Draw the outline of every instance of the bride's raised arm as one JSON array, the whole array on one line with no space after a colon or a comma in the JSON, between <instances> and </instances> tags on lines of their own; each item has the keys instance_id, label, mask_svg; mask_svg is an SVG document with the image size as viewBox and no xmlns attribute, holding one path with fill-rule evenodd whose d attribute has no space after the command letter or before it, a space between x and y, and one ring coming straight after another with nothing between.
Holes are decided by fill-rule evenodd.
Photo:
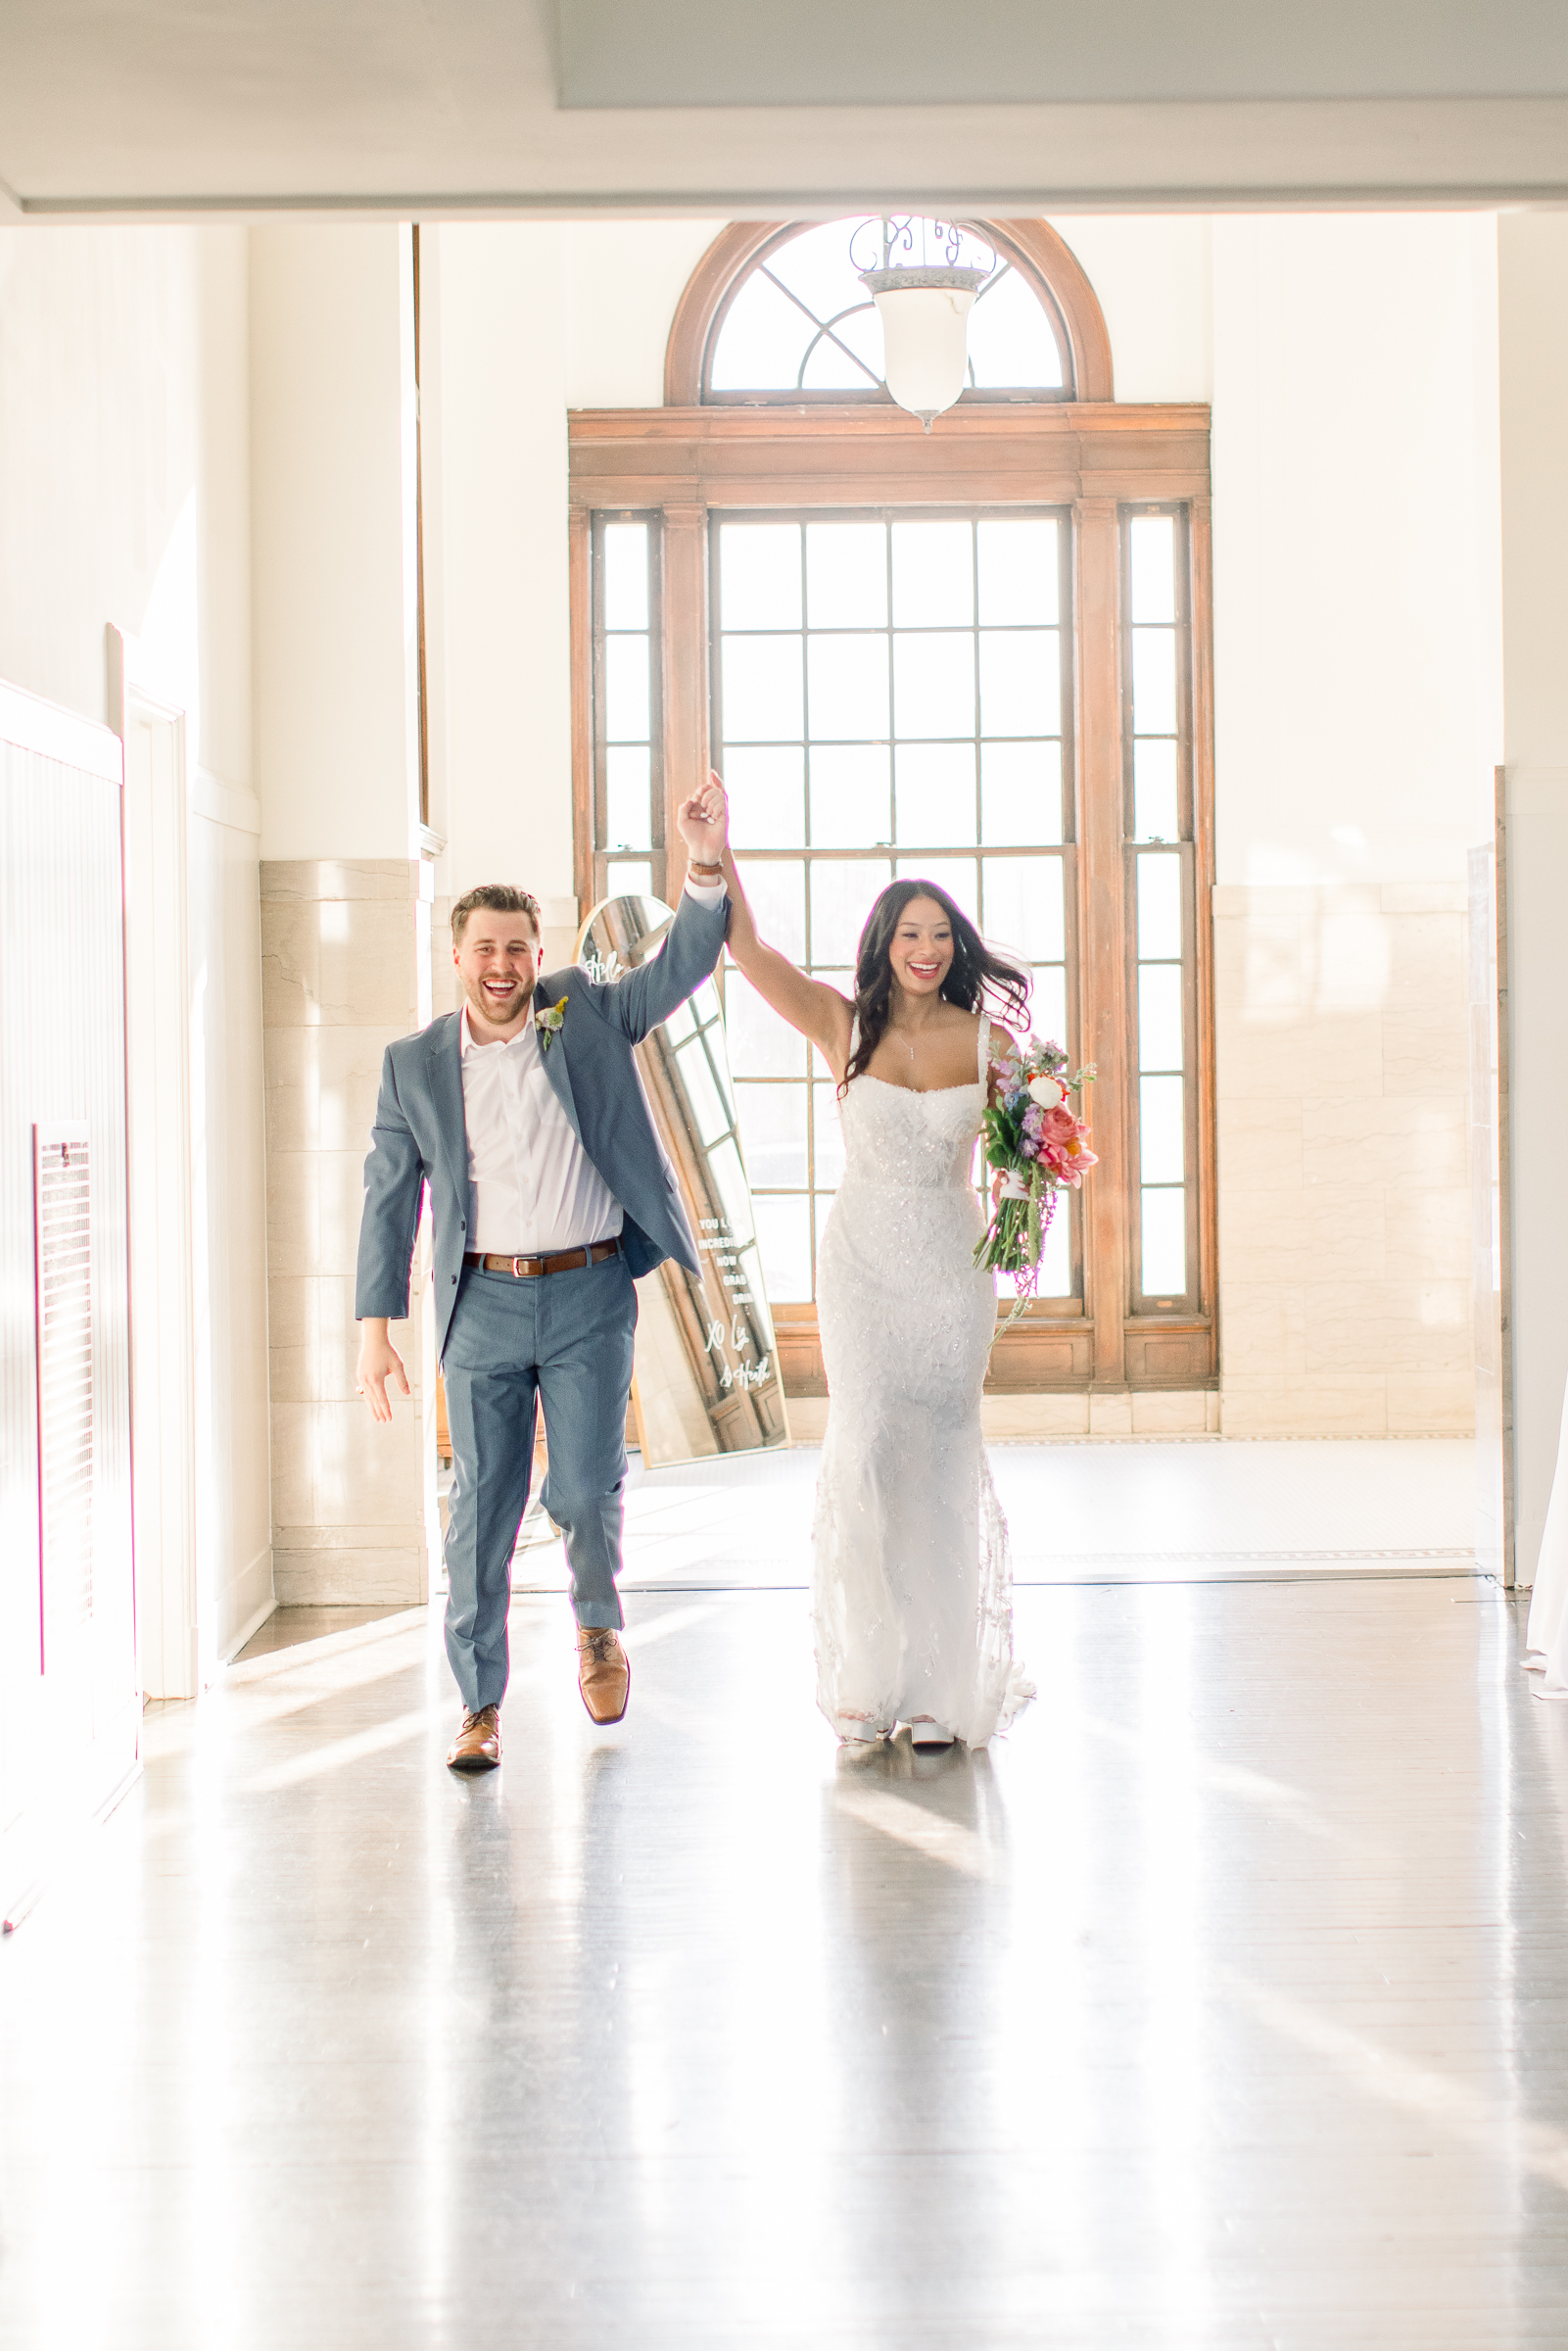
<instances>
[{"instance_id":1,"label":"bride's raised arm","mask_svg":"<svg viewBox=\"0 0 1568 2351\"><path fill-rule=\"evenodd\" d=\"M761 940L731 847L727 844L722 855L732 911L728 936L729 955L766 1002L820 1049L835 1079L841 1079L851 1051L852 1006L837 990L809 978L784 955Z\"/></svg>"}]
</instances>

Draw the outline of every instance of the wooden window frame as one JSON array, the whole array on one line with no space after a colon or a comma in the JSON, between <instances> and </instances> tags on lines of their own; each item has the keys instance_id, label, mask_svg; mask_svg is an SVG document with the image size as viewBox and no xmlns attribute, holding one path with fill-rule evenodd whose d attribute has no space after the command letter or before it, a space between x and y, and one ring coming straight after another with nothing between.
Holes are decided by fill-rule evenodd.
<instances>
[{"instance_id":1,"label":"wooden window frame","mask_svg":"<svg viewBox=\"0 0 1568 2351\"><path fill-rule=\"evenodd\" d=\"M775 224L741 224L723 233L691 281L672 328L666 383L689 396L658 409L575 410L568 416L576 883L584 915L594 900L594 743L590 543L595 514L662 517L660 648L666 838L675 839L674 804L709 767L708 536L715 514L772 509L1055 506L1071 513L1074 641L1072 789L1080 1040L1102 1072L1090 1107L1103 1168L1087 1179L1081 1215L1082 1295L1027 1315L996 1349L988 1387L1012 1393L1197 1389L1217 1386L1212 978L1212 706L1210 412L1206 404L1117 404L1111 396L1109 342L1098 324L1103 364L1079 364L1080 344L1094 357L1083 305L1094 300L1080 269L1058 305L1073 323L1076 384L1097 383L1100 397L1022 405L961 402L927 434L916 419L884 401L698 405L690 398L721 303ZM1128 1156L1136 1138L1136 1072L1129 1069L1128 795L1125 723L1124 510L1176 505L1185 515L1187 639L1182 691L1190 712L1190 893L1196 1203L1196 1308L1175 1314L1137 1312ZM775 1312L788 1393L825 1394L814 1309Z\"/></svg>"},{"instance_id":2,"label":"wooden window frame","mask_svg":"<svg viewBox=\"0 0 1568 2351\"><path fill-rule=\"evenodd\" d=\"M914 855L936 861L954 857L974 862L983 900L983 861L998 854L1054 863L1061 870L1064 895L1066 1009L1064 1038L1070 1052L1079 1033L1079 1007L1075 816L1072 666L1072 534L1070 513L1059 508L1009 507L965 509L965 519L981 522L1016 514L1048 514L1059 530L1059 630L1062 651L1060 741L1063 782L1062 839L1055 843L1004 845L982 841L978 804L974 841L903 843L896 840L854 847L836 843L746 850L747 864L799 864L808 872L815 862L893 865ZM1034 1301L1025 1311L1030 1319L1075 1318L1082 1315L1082 1231L1079 1199L1069 1193L1059 1208L1069 1232L1070 1295ZM804 523L820 516L821 508L787 509L773 507L751 512L715 509L709 529L709 578L716 577L718 529L727 521ZM716 740L724 741L720 634L709 628L709 725ZM892 509L835 509L837 518L874 521L931 520L951 513L951 507L918 508L905 506ZM758 1186L759 1193L804 1191L814 1204L821 1195L814 1181L816 1096L810 1094L806 1186ZM816 1069L804 1080L736 1079L736 1084L821 1084L822 1075ZM1009 1357L1022 1338L1016 1327L1001 1344ZM798 1311L794 1304L774 1309L787 1322ZM809 881L805 904L808 938L812 920ZM822 977L824 966L808 951L807 965ZM814 1220L810 1247L815 1271L817 1240ZM976 614L974 629L976 636L983 625ZM976 762L976 793L982 772Z\"/></svg>"},{"instance_id":3,"label":"wooden window frame","mask_svg":"<svg viewBox=\"0 0 1568 2351\"><path fill-rule=\"evenodd\" d=\"M662 517L658 510L598 511L592 517L589 576L592 601L590 628L591 669L590 690L593 735L589 834L592 848L589 896L595 902L608 893L607 869L616 853L608 842L607 785L607 744L596 665L604 632L602 540L606 524L636 523L647 528L647 567L651 816L649 857L653 894L667 899L671 878L667 868L667 798L663 783L664 753L662 638Z\"/></svg>"}]
</instances>

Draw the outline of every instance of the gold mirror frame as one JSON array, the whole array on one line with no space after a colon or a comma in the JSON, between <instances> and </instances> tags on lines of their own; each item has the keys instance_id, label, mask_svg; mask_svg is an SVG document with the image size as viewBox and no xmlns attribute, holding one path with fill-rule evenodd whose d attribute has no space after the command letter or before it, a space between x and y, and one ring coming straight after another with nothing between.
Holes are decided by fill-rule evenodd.
<instances>
[{"instance_id":1,"label":"gold mirror frame","mask_svg":"<svg viewBox=\"0 0 1568 2351\"><path fill-rule=\"evenodd\" d=\"M787 1412L739 1138L719 986L711 977L635 1050L653 1123L697 1240L702 1271L693 1273L671 1259L640 1281L632 1402L645 1467L789 1446ZM596 976L609 979L643 962L659 948L675 916L657 897L623 895L603 900L590 913L579 934L576 959Z\"/></svg>"}]
</instances>

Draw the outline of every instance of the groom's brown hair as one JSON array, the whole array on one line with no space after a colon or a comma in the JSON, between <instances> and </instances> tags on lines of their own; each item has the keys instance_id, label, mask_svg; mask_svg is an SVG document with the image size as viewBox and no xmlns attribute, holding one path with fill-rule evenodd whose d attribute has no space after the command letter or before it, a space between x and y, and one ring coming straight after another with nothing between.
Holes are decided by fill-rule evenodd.
<instances>
[{"instance_id":1,"label":"groom's brown hair","mask_svg":"<svg viewBox=\"0 0 1568 2351\"><path fill-rule=\"evenodd\" d=\"M456 901L451 909L451 922L454 945L461 942L469 916L481 908L489 911L526 915L531 920L536 938L543 936L541 904L532 893L507 885L480 885L471 889Z\"/></svg>"}]
</instances>

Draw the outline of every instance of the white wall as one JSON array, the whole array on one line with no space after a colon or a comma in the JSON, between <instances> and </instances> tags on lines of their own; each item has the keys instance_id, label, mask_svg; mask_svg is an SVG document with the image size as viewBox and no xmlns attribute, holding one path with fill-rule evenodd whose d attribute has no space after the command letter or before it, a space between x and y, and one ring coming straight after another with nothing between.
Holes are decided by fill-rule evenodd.
<instances>
[{"instance_id":1,"label":"white wall","mask_svg":"<svg viewBox=\"0 0 1568 2351\"><path fill-rule=\"evenodd\" d=\"M106 716L106 623L139 639L187 716L193 760L240 789L250 786L250 640L244 230L229 228L29 228L0 231L0 677L99 722Z\"/></svg>"},{"instance_id":2,"label":"white wall","mask_svg":"<svg viewBox=\"0 0 1568 2351\"><path fill-rule=\"evenodd\" d=\"M1564 1243L1563 1170L1568 1154L1568 928L1562 916L1568 866L1568 221L1558 215L1517 216L1498 222L1501 301L1504 604L1507 635L1506 708L1509 1072L1511 1098L1512 1318L1516 1576L1533 1583L1555 1470L1568 1351L1568 1250Z\"/></svg>"},{"instance_id":3,"label":"white wall","mask_svg":"<svg viewBox=\"0 0 1568 2351\"><path fill-rule=\"evenodd\" d=\"M96 721L121 716L108 707L107 624L123 633L135 685L183 715L189 849L186 904L192 993L188 1049L197 1115L192 1135L160 1137L160 1150L189 1153L197 1227L194 1344L200 1382L194 1483L208 1619L200 1628L203 1653L215 1659L271 1602L258 880L259 813L251 792L252 757L247 236L239 228L27 229L0 232L0 677Z\"/></svg>"},{"instance_id":4,"label":"white wall","mask_svg":"<svg viewBox=\"0 0 1568 2351\"><path fill-rule=\"evenodd\" d=\"M1115 396L1120 402L1210 401L1212 392L1212 222L1204 216L1071 216L1050 223L1072 250L1092 283L1111 335Z\"/></svg>"},{"instance_id":5,"label":"white wall","mask_svg":"<svg viewBox=\"0 0 1568 2351\"><path fill-rule=\"evenodd\" d=\"M1500 754L1500 637L1495 224L1487 217L1432 216L1216 220L1213 224L1213 406L1218 874L1223 883L1462 881L1465 848L1489 837L1492 766Z\"/></svg>"},{"instance_id":6,"label":"white wall","mask_svg":"<svg viewBox=\"0 0 1568 2351\"><path fill-rule=\"evenodd\" d=\"M579 233L562 227L445 226L438 233L440 288L439 383L426 407L426 435L439 431L445 655L442 709L448 852L438 868L439 894L451 897L486 880L514 882L535 891L557 921L573 888L567 550L566 342L569 240Z\"/></svg>"},{"instance_id":7,"label":"white wall","mask_svg":"<svg viewBox=\"0 0 1568 2351\"><path fill-rule=\"evenodd\" d=\"M417 857L417 781L408 725L404 520L406 232L394 225L326 227L271 226L251 232L251 468L257 787L263 805L262 859L270 861Z\"/></svg>"},{"instance_id":8,"label":"white wall","mask_svg":"<svg viewBox=\"0 0 1568 2351\"><path fill-rule=\"evenodd\" d=\"M566 404L571 408L655 407L663 404L664 362L671 319L685 286L702 256L728 223L716 219L669 221L595 221L569 225L563 232L567 305Z\"/></svg>"}]
</instances>

